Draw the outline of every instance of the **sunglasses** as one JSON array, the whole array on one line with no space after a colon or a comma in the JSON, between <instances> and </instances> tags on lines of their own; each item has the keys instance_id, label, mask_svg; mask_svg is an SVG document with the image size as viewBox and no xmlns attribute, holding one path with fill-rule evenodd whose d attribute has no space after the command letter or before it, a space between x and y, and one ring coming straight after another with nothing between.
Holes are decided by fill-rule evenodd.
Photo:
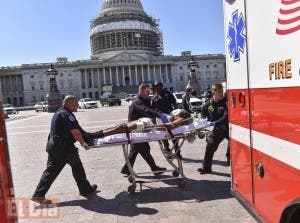
<instances>
[{"instance_id":1,"label":"sunglasses","mask_svg":"<svg viewBox=\"0 0 300 223\"><path fill-rule=\"evenodd\" d=\"M222 89L212 89L213 93L222 92L224 90Z\"/></svg>"}]
</instances>

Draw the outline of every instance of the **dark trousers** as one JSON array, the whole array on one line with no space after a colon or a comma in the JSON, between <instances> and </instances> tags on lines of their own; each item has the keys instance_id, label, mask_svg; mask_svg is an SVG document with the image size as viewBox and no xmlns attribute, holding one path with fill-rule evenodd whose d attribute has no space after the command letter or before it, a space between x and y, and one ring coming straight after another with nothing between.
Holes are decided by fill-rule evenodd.
<instances>
[{"instance_id":1,"label":"dark trousers","mask_svg":"<svg viewBox=\"0 0 300 223\"><path fill-rule=\"evenodd\" d=\"M178 141L177 139L173 139L172 142L174 146L175 152L178 154L180 154L180 151L178 151L179 147L178 149ZM165 150L169 152L170 150L169 144L169 140L162 140L164 147Z\"/></svg>"},{"instance_id":2,"label":"dark trousers","mask_svg":"<svg viewBox=\"0 0 300 223\"><path fill-rule=\"evenodd\" d=\"M150 167L152 171L153 170L157 168L157 166L150 152L150 148L149 143L137 143L139 144L135 144L131 145L130 151L129 154L129 160L132 167L134 166L134 163L138 154L139 153L147 163ZM123 168L127 168L126 163Z\"/></svg>"},{"instance_id":3,"label":"dark trousers","mask_svg":"<svg viewBox=\"0 0 300 223\"><path fill-rule=\"evenodd\" d=\"M41 177L40 181L33 195L33 197L45 197L45 195L54 181L66 164L70 165L72 169L72 173L75 180L79 189L80 194L81 193L85 193L90 190L91 186L87 179L86 178L86 174L79 156L77 149L76 149L67 155L65 159L58 159L55 156L48 154L47 166Z\"/></svg>"},{"instance_id":4,"label":"dark trousers","mask_svg":"<svg viewBox=\"0 0 300 223\"><path fill-rule=\"evenodd\" d=\"M210 172L211 168L213 159L213 156L215 152L218 148L219 144L226 138L228 140L229 138L228 131L227 131L220 129L214 129L210 136L209 135L210 140L206 140L208 141L206 147L204 159L203 164L203 169L205 170L209 170ZM228 145L226 155L226 156L228 160L230 159L230 155L229 144Z\"/></svg>"}]
</instances>

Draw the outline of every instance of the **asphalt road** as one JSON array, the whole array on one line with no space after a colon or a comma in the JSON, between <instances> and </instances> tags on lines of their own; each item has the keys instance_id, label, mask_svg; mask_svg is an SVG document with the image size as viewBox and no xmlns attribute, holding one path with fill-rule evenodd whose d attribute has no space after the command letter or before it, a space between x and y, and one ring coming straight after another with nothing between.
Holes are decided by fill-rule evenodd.
<instances>
[{"instance_id":1,"label":"asphalt road","mask_svg":"<svg viewBox=\"0 0 300 223\"><path fill-rule=\"evenodd\" d=\"M58 218L54 219L47 217L37 219L31 218L20 219L19 222L102 222L124 223L129 222L181 223L216 222L229 223L233 222L248 223L255 223L255 220L230 193L230 167L225 166L226 157L225 157L227 141L223 142L216 153L213 168L213 174L201 175L196 170L201 166L205 147L205 140L197 140L192 143L185 142L182 149L184 172L186 176L184 189L178 189L176 180L167 182L157 182L142 185L143 190L131 195L126 191L129 184L128 179L120 174L120 170L124 162L121 146L99 148L86 151L79 144L80 154L89 182L98 184L99 192L87 198L80 196L69 165L65 167L49 190L47 197L59 199L58 206ZM6 121L15 193L17 198L30 198L46 165L47 155L45 151L46 142L49 131L52 114L32 111L21 111L18 115L12 116ZM87 131L94 131L126 121L128 111L128 105L125 101L122 106L110 107L100 107L96 109L80 110L75 114L81 125ZM151 142L152 153L159 166L170 167L163 157L156 142ZM138 172L150 171L142 157L138 155L134 168ZM160 179L150 174L146 179ZM159 177L167 177L171 173L166 173Z\"/></svg>"}]
</instances>

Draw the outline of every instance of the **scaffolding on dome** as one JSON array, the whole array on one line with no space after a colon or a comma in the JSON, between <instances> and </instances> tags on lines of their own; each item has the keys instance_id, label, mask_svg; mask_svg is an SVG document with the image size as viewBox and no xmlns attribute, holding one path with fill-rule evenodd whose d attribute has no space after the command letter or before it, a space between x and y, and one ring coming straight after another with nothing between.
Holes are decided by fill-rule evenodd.
<instances>
[{"instance_id":1,"label":"scaffolding on dome","mask_svg":"<svg viewBox=\"0 0 300 223\"><path fill-rule=\"evenodd\" d=\"M146 12L144 15L140 14L132 13L120 13L118 14L114 14L99 16L95 19L91 21L91 25L90 26L91 30L97 29L97 27L106 27L106 29L98 31L94 34L93 32L90 38L91 38L91 47L93 55L109 51L128 50L144 50L149 52L155 55L162 55L164 50L163 46L163 42L162 33L159 29L159 20L147 15ZM126 22L127 21L134 23L135 20L137 28L133 25L128 28ZM123 26L118 23L119 22L124 22Z\"/></svg>"}]
</instances>

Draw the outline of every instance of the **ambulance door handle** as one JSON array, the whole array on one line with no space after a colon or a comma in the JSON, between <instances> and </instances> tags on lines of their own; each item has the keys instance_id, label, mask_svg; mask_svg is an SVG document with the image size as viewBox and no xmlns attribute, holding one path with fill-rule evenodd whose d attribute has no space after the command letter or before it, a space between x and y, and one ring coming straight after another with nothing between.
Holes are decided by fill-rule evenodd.
<instances>
[{"instance_id":1,"label":"ambulance door handle","mask_svg":"<svg viewBox=\"0 0 300 223\"><path fill-rule=\"evenodd\" d=\"M239 95L239 103L240 107L244 107L245 105L246 98L244 92L240 92Z\"/></svg>"},{"instance_id":2,"label":"ambulance door handle","mask_svg":"<svg viewBox=\"0 0 300 223\"><path fill-rule=\"evenodd\" d=\"M262 179L264 176L264 168L262 163L258 163L257 165L256 163L256 167L257 175L261 177Z\"/></svg>"},{"instance_id":3,"label":"ambulance door handle","mask_svg":"<svg viewBox=\"0 0 300 223\"><path fill-rule=\"evenodd\" d=\"M236 107L236 93L232 92L231 96L232 102L232 107Z\"/></svg>"}]
</instances>

